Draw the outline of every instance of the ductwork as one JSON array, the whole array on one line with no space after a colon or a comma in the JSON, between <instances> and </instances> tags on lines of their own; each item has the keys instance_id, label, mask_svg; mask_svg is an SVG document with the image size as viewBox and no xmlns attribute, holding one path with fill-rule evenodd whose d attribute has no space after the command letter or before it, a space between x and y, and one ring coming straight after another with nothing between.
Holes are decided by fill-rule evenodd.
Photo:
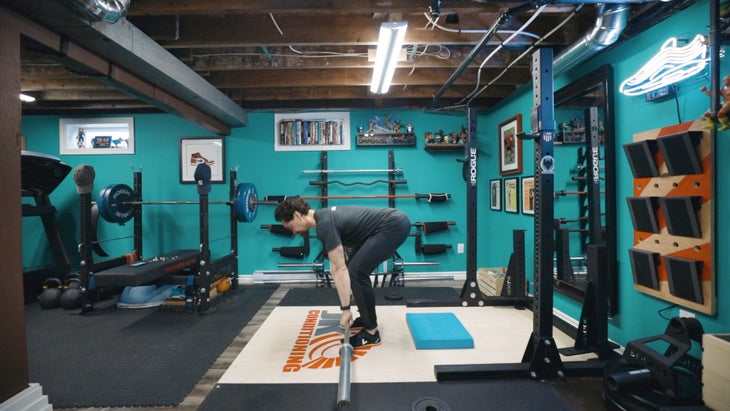
<instances>
[{"instance_id":1,"label":"ductwork","mask_svg":"<svg viewBox=\"0 0 730 411\"><path fill-rule=\"evenodd\" d=\"M602 3L596 4L597 14L597 18L593 28L583 37L559 53L553 60L553 72L554 76L558 76L565 71L585 61L599 52L615 43L619 38L627 25L630 5L626 4L608 4Z\"/></svg>"},{"instance_id":2,"label":"ductwork","mask_svg":"<svg viewBox=\"0 0 730 411\"><path fill-rule=\"evenodd\" d=\"M115 23L121 18L126 16L131 0L65 0L70 4L85 15L95 21L103 21L111 23Z\"/></svg>"}]
</instances>

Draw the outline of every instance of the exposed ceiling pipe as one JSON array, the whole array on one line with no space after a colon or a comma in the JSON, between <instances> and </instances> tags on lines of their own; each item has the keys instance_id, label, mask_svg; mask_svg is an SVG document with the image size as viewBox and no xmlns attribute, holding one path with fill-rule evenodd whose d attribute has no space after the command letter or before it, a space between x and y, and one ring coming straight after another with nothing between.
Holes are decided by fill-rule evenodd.
<instances>
[{"instance_id":1,"label":"exposed ceiling pipe","mask_svg":"<svg viewBox=\"0 0 730 411\"><path fill-rule=\"evenodd\" d=\"M126 16L131 0L65 0L79 11L90 18L95 21L103 21L111 23L115 23L121 18Z\"/></svg>"},{"instance_id":2,"label":"exposed ceiling pipe","mask_svg":"<svg viewBox=\"0 0 730 411\"><path fill-rule=\"evenodd\" d=\"M560 52L553 60L553 70L554 76L558 76L568 69L577 65L593 56L599 52L615 43L619 38L627 25L630 5L626 4L596 4L597 14L597 18L593 28L580 39Z\"/></svg>"}]
</instances>

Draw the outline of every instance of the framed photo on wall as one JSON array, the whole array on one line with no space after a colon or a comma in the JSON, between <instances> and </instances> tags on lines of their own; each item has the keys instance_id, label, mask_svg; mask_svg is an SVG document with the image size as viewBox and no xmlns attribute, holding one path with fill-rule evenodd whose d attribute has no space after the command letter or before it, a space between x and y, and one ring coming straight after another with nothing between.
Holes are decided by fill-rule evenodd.
<instances>
[{"instance_id":1,"label":"framed photo on wall","mask_svg":"<svg viewBox=\"0 0 730 411\"><path fill-rule=\"evenodd\" d=\"M211 183L221 183L225 181L224 170L224 140L220 138L192 137L184 137L180 139L180 183L195 183L194 174L198 164L205 163L209 165L211 169Z\"/></svg>"},{"instance_id":2,"label":"framed photo on wall","mask_svg":"<svg viewBox=\"0 0 730 411\"><path fill-rule=\"evenodd\" d=\"M500 123L498 128L499 140L500 174L505 175L518 174L522 173L523 166L522 161L522 141L517 137L522 131L522 116L518 114Z\"/></svg>"},{"instance_id":3,"label":"framed photo on wall","mask_svg":"<svg viewBox=\"0 0 730 411\"><path fill-rule=\"evenodd\" d=\"M504 206L505 212L512 213L519 213L519 198L520 196L518 186L518 178L508 178L504 179Z\"/></svg>"},{"instance_id":4,"label":"framed photo on wall","mask_svg":"<svg viewBox=\"0 0 730 411\"><path fill-rule=\"evenodd\" d=\"M524 214L535 215L535 181L534 177L523 177L522 180L522 187L521 191L522 195L522 213Z\"/></svg>"},{"instance_id":5,"label":"framed photo on wall","mask_svg":"<svg viewBox=\"0 0 730 411\"><path fill-rule=\"evenodd\" d=\"M501 189L502 191L501 184L501 179L494 179L490 181L490 210L500 211L502 208Z\"/></svg>"}]
</instances>

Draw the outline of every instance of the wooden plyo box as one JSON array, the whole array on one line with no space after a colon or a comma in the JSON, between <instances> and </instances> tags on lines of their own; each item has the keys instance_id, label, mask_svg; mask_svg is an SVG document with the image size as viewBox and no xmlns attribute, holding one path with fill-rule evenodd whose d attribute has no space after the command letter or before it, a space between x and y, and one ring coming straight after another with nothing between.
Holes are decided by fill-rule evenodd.
<instances>
[{"instance_id":1,"label":"wooden plyo box","mask_svg":"<svg viewBox=\"0 0 730 411\"><path fill-rule=\"evenodd\" d=\"M478 271L478 281L479 287L482 293L487 296L496 296L501 295L505 277L506 269L505 267L491 267L487 268L480 268Z\"/></svg>"},{"instance_id":2,"label":"wooden plyo box","mask_svg":"<svg viewBox=\"0 0 730 411\"><path fill-rule=\"evenodd\" d=\"M726 409L730 403L730 372L730 334L703 334L702 339L703 352L702 355L702 366L703 400L706 406L714 410Z\"/></svg>"}]
</instances>

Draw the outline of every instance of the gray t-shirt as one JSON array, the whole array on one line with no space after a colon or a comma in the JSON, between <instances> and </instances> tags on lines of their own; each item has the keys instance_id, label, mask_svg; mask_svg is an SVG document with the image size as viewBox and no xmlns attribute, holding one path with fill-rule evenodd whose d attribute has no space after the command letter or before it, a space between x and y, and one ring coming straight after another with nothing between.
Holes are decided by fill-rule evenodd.
<instances>
[{"instance_id":1,"label":"gray t-shirt","mask_svg":"<svg viewBox=\"0 0 730 411\"><path fill-rule=\"evenodd\" d=\"M340 245L357 248L369 237L380 229L400 220L405 217L404 213L396 209L390 208L373 208L357 206L335 206L316 210L314 216L317 223L316 228L317 236L323 245L324 249L328 252Z\"/></svg>"}]
</instances>

